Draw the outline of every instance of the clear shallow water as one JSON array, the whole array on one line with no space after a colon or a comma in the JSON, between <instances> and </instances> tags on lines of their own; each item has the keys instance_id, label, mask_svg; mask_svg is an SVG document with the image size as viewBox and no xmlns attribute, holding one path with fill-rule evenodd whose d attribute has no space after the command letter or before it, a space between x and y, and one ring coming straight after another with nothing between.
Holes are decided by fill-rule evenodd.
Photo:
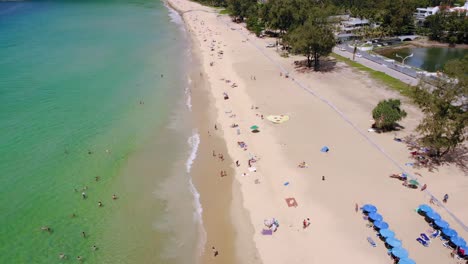
<instances>
[{"instance_id":1,"label":"clear shallow water","mask_svg":"<svg viewBox=\"0 0 468 264\"><path fill-rule=\"evenodd\" d=\"M439 70L442 70L444 65L450 60L456 59L460 59L467 55L468 55L468 49L463 49L451 48L435 47L427 48L420 47L416 48L405 48L394 50L385 50L377 52L389 58L394 59L401 62L401 58L397 58L396 54L404 58L412 53L413 53L413 57L411 57L405 60L405 64L425 70L431 72L435 72Z\"/></svg>"},{"instance_id":2,"label":"clear shallow water","mask_svg":"<svg viewBox=\"0 0 468 264\"><path fill-rule=\"evenodd\" d=\"M184 165L192 147L185 142L192 133L184 112L173 110L183 108L185 102L186 72L183 62L186 58L187 44L179 25L171 21L167 10L160 1L103 1L64 1L0 2L0 263L53 263L59 261L58 254L63 251L72 262L78 256L82 256L86 263L175 263L192 258L197 236L193 215L194 209L188 174ZM181 233L172 223L174 218L187 219L179 224L192 228ZM41 226L50 226L53 233L39 231ZM83 200L80 195L84 188L88 198ZM120 198L115 202L111 198L114 193ZM97 245L99 250L91 251L92 245ZM105 205L101 208L97 207L98 200ZM85 239L81 235L82 230L88 235Z\"/></svg>"}]
</instances>

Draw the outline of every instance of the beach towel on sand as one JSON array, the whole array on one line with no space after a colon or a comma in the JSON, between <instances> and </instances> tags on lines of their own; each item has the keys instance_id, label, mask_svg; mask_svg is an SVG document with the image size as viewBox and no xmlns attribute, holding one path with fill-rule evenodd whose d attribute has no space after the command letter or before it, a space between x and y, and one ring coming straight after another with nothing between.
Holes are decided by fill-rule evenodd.
<instances>
[{"instance_id":1,"label":"beach towel on sand","mask_svg":"<svg viewBox=\"0 0 468 264\"><path fill-rule=\"evenodd\" d=\"M322 146L321 152L327 153L329 150L330 149L326 146L324 146L323 148Z\"/></svg>"}]
</instances>

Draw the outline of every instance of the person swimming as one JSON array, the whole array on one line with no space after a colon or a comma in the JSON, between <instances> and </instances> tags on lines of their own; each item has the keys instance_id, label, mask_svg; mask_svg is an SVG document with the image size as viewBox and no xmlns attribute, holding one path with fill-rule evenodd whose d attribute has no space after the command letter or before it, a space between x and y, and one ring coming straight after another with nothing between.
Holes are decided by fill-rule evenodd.
<instances>
[{"instance_id":1,"label":"person swimming","mask_svg":"<svg viewBox=\"0 0 468 264\"><path fill-rule=\"evenodd\" d=\"M99 207L102 207L103 205L101 201L99 201L98 204Z\"/></svg>"},{"instance_id":2,"label":"person swimming","mask_svg":"<svg viewBox=\"0 0 468 264\"><path fill-rule=\"evenodd\" d=\"M43 231L45 231L51 233L51 231L52 231L50 227L46 226L42 226L41 229Z\"/></svg>"},{"instance_id":3,"label":"person swimming","mask_svg":"<svg viewBox=\"0 0 468 264\"><path fill-rule=\"evenodd\" d=\"M117 198L117 197L114 193L112 196L113 201L114 200L118 199Z\"/></svg>"}]
</instances>

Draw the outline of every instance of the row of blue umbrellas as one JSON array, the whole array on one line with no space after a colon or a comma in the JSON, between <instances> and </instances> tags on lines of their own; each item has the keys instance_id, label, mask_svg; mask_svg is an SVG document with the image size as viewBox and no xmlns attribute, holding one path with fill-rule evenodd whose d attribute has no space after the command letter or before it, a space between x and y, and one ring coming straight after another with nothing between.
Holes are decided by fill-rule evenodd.
<instances>
[{"instance_id":1,"label":"row of blue umbrellas","mask_svg":"<svg viewBox=\"0 0 468 264\"><path fill-rule=\"evenodd\" d=\"M444 236L449 238L452 243L456 246L464 249L468 249L467 244L467 243L464 239L460 237L456 231L450 228L448 223L442 219L440 215L433 210L429 205L423 204L418 207L418 211L424 212L427 218L428 218L433 221L435 226L439 228ZM468 254L468 251L465 250L465 254Z\"/></svg>"},{"instance_id":2,"label":"row of blue umbrellas","mask_svg":"<svg viewBox=\"0 0 468 264\"><path fill-rule=\"evenodd\" d=\"M391 254L399 259L398 264L415 264L415 261L409 258L408 257L408 251L402 247L402 241L395 238L395 234L389 227L388 223L383 221L383 216L377 213L377 208L373 205L367 204L360 208L368 214L369 219L374 222L374 226L378 231L381 236L385 239L385 243L392 247Z\"/></svg>"}]
</instances>

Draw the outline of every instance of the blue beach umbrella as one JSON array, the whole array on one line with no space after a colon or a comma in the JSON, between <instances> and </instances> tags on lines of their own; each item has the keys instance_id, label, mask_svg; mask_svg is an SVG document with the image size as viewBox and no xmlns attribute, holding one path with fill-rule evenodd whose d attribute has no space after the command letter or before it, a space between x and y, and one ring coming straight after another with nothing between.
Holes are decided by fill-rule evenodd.
<instances>
[{"instance_id":1,"label":"blue beach umbrella","mask_svg":"<svg viewBox=\"0 0 468 264\"><path fill-rule=\"evenodd\" d=\"M417 263L413 260L408 258L403 258L399 260L398 263L399 264L415 264Z\"/></svg>"},{"instance_id":2,"label":"blue beach umbrella","mask_svg":"<svg viewBox=\"0 0 468 264\"><path fill-rule=\"evenodd\" d=\"M380 229L380 231L379 232L382 237L387 238L391 238L395 236L395 233L392 231L388 229Z\"/></svg>"},{"instance_id":3,"label":"blue beach umbrella","mask_svg":"<svg viewBox=\"0 0 468 264\"><path fill-rule=\"evenodd\" d=\"M418 210L426 213L433 212L433 210L429 205L423 204L421 205L420 205L418 209L420 209Z\"/></svg>"},{"instance_id":4,"label":"blue beach umbrella","mask_svg":"<svg viewBox=\"0 0 468 264\"><path fill-rule=\"evenodd\" d=\"M433 211L431 212L426 213L426 216L430 219L434 221L440 220L441 218L441 216L437 213Z\"/></svg>"},{"instance_id":5,"label":"blue beach umbrella","mask_svg":"<svg viewBox=\"0 0 468 264\"><path fill-rule=\"evenodd\" d=\"M367 204L363 206L362 209L365 212L370 212L368 213L376 212L377 210L377 209L374 205L368 204Z\"/></svg>"},{"instance_id":6,"label":"blue beach umbrella","mask_svg":"<svg viewBox=\"0 0 468 264\"><path fill-rule=\"evenodd\" d=\"M393 237L390 237L386 239L386 243L392 247L394 248L401 247L402 244L401 241Z\"/></svg>"},{"instance_id":7,"label":"blue beach umbrella","mask_svg":"<svg viewBox=\"0 0 468 264\"><path fill-rule=\"evenodd\" d=\"M453 238L452 236L451 241L455 246L460 247L465 247L467 245L465 240L462 238L458 236L454 237Z\"/></svg>"},{"instance_id":8,"label":"blue beach umbrella","mask_svg":"<svg viewBox=\"0 0 468 264\"><path fill-rule=\"evenodd\" d=\"M404 249L400 247L396 247L391 250L391 254L401 259L403 258L407 258L408 257L408 253L407 250Z\"/></svg>"},{"instance_id":9,"label":"blue beach umbrella","mask_svg":"<svg viewBox=\"0 0 468 264\"><path fill-rule=\"evenodd\" d=\"M382 221L383 219L383 217L379 214L375 212L369 214L369 218L374 221Z\"/></svg>"},{"instance_id":10,"label":"blue beach umbrella","mask_svg":"<svg viewBox=\"0 0 468 264\"><path fill-rule=\"evenodd\" d=\"M439 219L441 220L436 220L435 223L435 225L442 229L450 227L449 226L449 225L446 221Z\"/></svg>"},{"instance_id":11,"label":"blue beach umbrella","mask_svg":"<svg viewBox=\"0 0 468 264\"><path fill-rule=\"evenodd\" d=\"M450 228L446 228L442 229L442 234L447 237L455 237L459 234L456 231Z\"/></svg>"},{"instance_id":12,"label":"blue beach umbrella","mask_svg":"<svg viewBox=\"0 0 468 264\"><path fill-rule=\"evenodd\" d=\"M387 223L383 221L375 221L374 224L375 227L379 229L387 229L389 227L388 223Z\"/></svg>"}]
</instances>

